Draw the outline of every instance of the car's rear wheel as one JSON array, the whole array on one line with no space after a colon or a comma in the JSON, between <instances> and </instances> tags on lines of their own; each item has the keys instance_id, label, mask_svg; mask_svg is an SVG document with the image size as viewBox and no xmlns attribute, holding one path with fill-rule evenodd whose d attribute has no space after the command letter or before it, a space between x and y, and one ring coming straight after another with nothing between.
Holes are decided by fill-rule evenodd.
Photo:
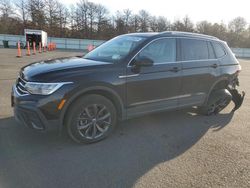
<instances>
[{"instance_id":1,"label":"car's rear wheel","mask_svg":"<svg viewBox=\"0 0 250 188\"><path fill-rule=\"evenodd\" d=\"M116 109L112 102L106 98L100 95L91 95L87 95L79 99L72 104L67 114L66 123L68 133L73 140L79 143L91 143L99 141L107 137L111 133L115 126L117 122Z\"/></svg>"},{"instance_id":2,"label":"car's rear wheel","mask_svg":"<svg viewBox=\"0 0 250 188\"><path fill-rule=\"evenodd\" d=\"M230 93L227 89L219 89L221 90L216 90L212 91L209 97L207 104L203 106L198 108L200 114L206 115L210 116L209 115L217 114L221 111L229 104L232 99L232 97Z\"/></svg>"}]
</instances>

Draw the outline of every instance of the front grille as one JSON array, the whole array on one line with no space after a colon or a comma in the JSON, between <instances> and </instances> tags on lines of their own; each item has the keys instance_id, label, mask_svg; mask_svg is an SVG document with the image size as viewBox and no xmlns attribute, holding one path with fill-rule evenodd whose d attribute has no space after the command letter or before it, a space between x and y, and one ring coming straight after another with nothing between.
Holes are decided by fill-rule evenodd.
<instances>
[{"instance_id":1,"label":"front grille","mask_svg":"<svg viewBox=\"0 0 250 188\"><path fill-rule=\"evenodd\" d=\"M26 90L25 86L26 82L24 79L23 79L19 77L17 80L16 85L17 92L21 95L26 95L30 93Z\"/></svg>"}]
</instances>

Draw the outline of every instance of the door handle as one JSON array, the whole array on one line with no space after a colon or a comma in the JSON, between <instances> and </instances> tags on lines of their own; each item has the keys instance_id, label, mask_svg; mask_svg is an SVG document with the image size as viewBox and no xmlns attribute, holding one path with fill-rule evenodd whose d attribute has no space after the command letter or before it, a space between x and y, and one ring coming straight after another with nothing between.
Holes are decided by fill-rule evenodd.
<instances>
[{"instance_id":1,"label":"door handle","mask_svg":"<svg viewBox=\"0 0 250 188\"><path fill-rule=\"evenodd\" d=\"M181 70L177 67L173 67L173 68L169 70L172 72L179 72Z\"/></svg>"},{"instance_id":2,"label":"door handle","mask_svg":"<svg viewBox=\"0 0 250 188\"><path fill-rule=\"evenodd\" d=\"M218 64L214 64L210 66L213 68L217 68L218 66Z\"/></svg>"}]
</instances>

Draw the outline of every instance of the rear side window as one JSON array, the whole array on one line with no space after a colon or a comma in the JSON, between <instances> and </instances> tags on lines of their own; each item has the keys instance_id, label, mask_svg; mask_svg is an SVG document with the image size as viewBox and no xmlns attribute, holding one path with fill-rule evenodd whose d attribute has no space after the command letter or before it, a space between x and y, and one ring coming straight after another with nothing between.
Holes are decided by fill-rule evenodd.
<instances>
[{"instance_id":1,"label":"rear side window","mask_svg":"<svg viewBox=\"0 0 250 188\"><path fill-rule=\"evenodd\" d=\"M165 39L159 39L153 42L143 49L138 55L140 57L147 57L153 60L154 62L154 64L159 64L168 62L172 62L176 61L176 40L172 38L167 39L167 38Z\"/></svg>"},{"instance_id":2,"label":"rear side window","mask_svg":"<svg viewBox=\"0 0 250 188\"><path fill-rule=\"evenodd\" d=\"M202 40L190 39L181 39L181 49L182 59L183 61L196 60L200 60L209 59L209 56L207 42Z\"/></svg>"},{"instance_id":3,"label":"rear side window","mask_svg":"<svg viewBox=\"0 0 250 188\"><path fill-rule=\"evenodd\" d=\"M219 58L225 55L226 55L224 48L222 47L223 46L216 42L213 42L213 45L215 53L217 58Z\"/></svg>"}]
</instances>

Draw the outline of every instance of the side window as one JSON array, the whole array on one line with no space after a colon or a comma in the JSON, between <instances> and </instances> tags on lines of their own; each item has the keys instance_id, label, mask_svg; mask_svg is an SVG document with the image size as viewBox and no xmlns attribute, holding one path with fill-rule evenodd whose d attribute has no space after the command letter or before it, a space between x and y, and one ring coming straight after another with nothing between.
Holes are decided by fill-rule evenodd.
<instances>
[{"instance_id":1,"label":"side window","mask_svg":"<svg viewBox=\"0 0 250 188\"><path fill-rule=\"evenodd\" d=\"M219 43L215 42L213 42L213 45L215 53L217 58L219 58L225 55L226 54L224 49L223 48Z\"/></svg>"},{"instance_id":2,"label":"side window","mask_svg":"<svg viewBox=\"0 0 250 188\"><path fill-rule=\"evenodd\" d=\"M215 55L211 42L207 42L208 46L209 58L210 59L215 59L216 58Z\"/></svg>"},{"instance_id":3,"label":"side window","mask_svg":"<svg viewBox=\"0 0 250 188\"><path fill-rule=\"evenodd\" d=\"M182 59L183 61L196 60L202 60L207 59L209 58L207 42L202 40L192 39L181 39L181 47Z\"/></svg>"},{"instance_id":4,"label":"side window","mask_svg":"<svg viewBox=\"0 0 250 188\"><path fill-rule=\"evenodd\" d=\"M138 55L138 57L147 57L153 60L154 62L154 64L159 64L168 62L172 62L176 61L176 40L172 38L167 39L167 38L165 39L160 39L153 42L143 49Z\"/></svg>"}]
</instances>

